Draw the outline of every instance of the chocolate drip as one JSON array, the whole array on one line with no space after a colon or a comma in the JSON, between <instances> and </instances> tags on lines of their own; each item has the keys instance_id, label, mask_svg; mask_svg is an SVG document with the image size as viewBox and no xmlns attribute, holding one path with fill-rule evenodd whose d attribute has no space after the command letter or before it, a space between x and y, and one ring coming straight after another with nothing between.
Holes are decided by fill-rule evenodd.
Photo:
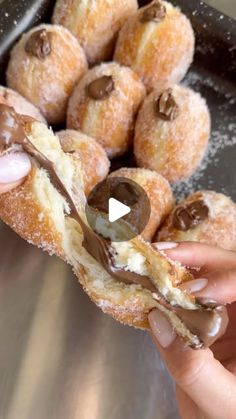
<instances>
[{"instance_id":1,"label":"chocolate drip","mask_svg":"<svg viewBox=\"0 0 236 419\"><path fill-rule=\"evenodd\" d=\"M155 292L153 296L159 303L169 310L175 313L184 324L191 333L199 338L200 344L197 348L207 347L211 346L214 342L224 334L228 325L228 315L226 307L218 305L209 300L209 306L207 301L205 299L203 305L199 305L201 301L200 299L196 301L197 306L197 310L190 310L177 306L173 306L163 298L163 297L159 292Z\"/></svg>"},{"instance_id":2,"label":"chocolate drip","mask_svg":"<svg viewBox=\"0 0 236 419\"><path fill-rule=\"evenodd\" d=\"M74 218L80 225L84 235L83 246L87 251L97 262L101 264L108 273L117 280L126 284L138 284L158 295L158 300L170 310L175 312L178 317L183 321L192 333L197 335L201 341L203 345L208 346L211 344L224 333L228 322L226 307L218 306L211 308L205 308L199 306L197 310L187 310L180 307L173 307L161 296L149 277L140 275L136 273L117 268L113 265L112 258L109 250L110 242L100 236L90 229L81 217L73 198L58 175L54 163L45 157L31 142L27 136L26 132L27 128L27 123L33 120L29 118L17 115L13 108L6 105L0 104L0 152L16 143L21 145L26 152L36 159L41 166L46 169L54 186L67 200L71 210L70 216Z\"/></svg>"},{"instance_id":3,"label":"chocolate drip","mask_svg":"<svg viewBox=\"0 0 236 419\"><path fill-rule=\"evenodd\" d=\"M173 215L173 226L178 230L183 231L187 231L197 226L207 219L209 215L209 209L203 200L201 199L188 204L177 207Z\"/></svg>"},{"instance_id":4,"label":"chocolate drip","mask_svg":"<svg viewBox=\"0 0 236 419\"><path fill-rule=\"evenodd\" d=\"M160 23L159 22L165 19L166 13L166 8L164 4L160 1L158 0L154 0L148 7L144 8L144 9L140 17L140 21L143 23L150 22Z\"/></svg>"},{"instance_id":5,"label":"chocolate drip","mask_svg":"<svg viewBox=\"0 0 236 419\"><path fill-rule=\"evenodd\" d=\"M47 56L51 54L52 47L51 46L51 39L52 37L50 31L49 33L46 29L42 29L32 33L25 45L25 51L29 54L41 60L44 60Z\"/></svg>"},{"instance_id":6,"label":"chocolate drip","mask_svg":"<svg viewBox=\"0 0 236 419\"><path fill-rule=\"evenodd\" d=\"M16 118L16 114L13 108L3 104L0 104L0 153L2 153L16 143L21 144L23 143L25 136L24 130L22 126Z\"/></svg>"},{"instance_id":7,"label":"chocolate drip","mask_svg":"<svg viewBox=\"0 0 236 419\"><path fill-rule=\"evenodd\" d=\"M174 98L172 93L172 89L168 89L162 93L159 97L159 98L155 100L155 107L157 116L162 119L166 121L172 121L177 118L179 112L179 108Z\"/></svg>"},{"instance_id":8,"label":"chocolate drip","mask_svg":"<svg viewBox=\"0 0 236 419\"><path fill-rule=\"evenodd\" d=\"M197 335L201 342L207 347L211 346L215 341L225 333L228 323L228 318L227 309L223 306L218 306L213 309L204 309L200 307L198 310L185 310L181 308L174 308L174 311L181 320L193 334Z\"/></svg>"},{"instance_id":9,"label":"chocolate drip","mask_svg":"<svg viewBox=\"0 0 236 419\"><path fill-rule=\"evenodd\" d=\"M87 85L86 90L88 97L94 100L102 100L107 99L115 88L114 83L112 76L107 76L105 75L93 81L89 84Z\"/></svg>"}]
</instances>

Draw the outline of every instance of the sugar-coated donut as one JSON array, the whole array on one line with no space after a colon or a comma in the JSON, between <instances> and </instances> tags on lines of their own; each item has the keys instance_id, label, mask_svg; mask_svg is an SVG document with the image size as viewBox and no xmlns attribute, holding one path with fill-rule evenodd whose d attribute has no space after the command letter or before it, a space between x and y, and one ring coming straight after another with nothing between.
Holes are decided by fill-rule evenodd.
<instances>
[{"instance_id":1,"label":"sugar-coated donut","mask_svg":"<svg viewBox=\"0 0 236 419\"><path fill-rule=\"evenodd\" d=\"M16 44L12 50L7 72L7 82L8 86L14 89L33 103L39 108L50 124L57 124L63 122L65 118L68 99L72 92L75 85L87 70L87 64L85 54L76 39L67 29L60 26L43 24L32 29L21 37L20 41Z\"/></svg>"},{"instance_id":2,"label":"sugar-coated donut","mask_svg":"<svg viewBox=\"0 0 236 419\"><path fill-rule=\"evenodd\" d=\"M149 91L155 88L161 91L181 81L185 75L193 59L194 49L194 34L190 22L187 18L179 9L174 7L169 3L157 0L154 0L151 4L138 10L137 13L129 18L120 31L115 51L114 60L122 64L129 66L140 76Z\"/></svg>"},{"instance_id":3,"label":"sugar-coated donut","mask_svg":"<svg viewBox=\"0 0 236 419\"><path fill-rule=\"evenodd\" d=\"M197 349L210 345L225 333L228 322L227 310L223 306L204 303L204 306L192 295L177 286L183 282L194 278L181 264L170 260L153 246L145 241L139 235L126 242L113 242L99 236L87 226L85 212L85 198L81 178L81 169L73 155L63 152L59 140L45 124L29 121L17 116L11 108L2 106L0 117L0 124L3 128L0 145L4 149L17 145L31 155L32 170L21 185L12 191L0 195L0 218L15 230L20 236L47 251L51 254L55 253L70 264L84 289L95 303L105 312L122 322L136 327L149 328L148 315L152 309L158 308L166 315L177 334L183 338L187 344Z\"/></svg>"},{"instance_id":4,"label":"sugar-coated donut","mask_svg":"<svg viewBox=\"0 0 236 419\"><path fill-rule=\"evenodd\" d=\"M231 250L236 250L236 204L228 197L222 194L211 191L199 191L191 195L177 206L169 216L161 229L157 234L155 240L158 241L196 241L219 246Z\"/></svg>"},{"instance_id":5,"label":"sugar-coated donut","mask_svg":"<svg viewBox=\"0 0 236 419\"><path fill-rule=\"evenodd\" d=\"M82 167L84 183L84 190L87 197L95 185L105 179L108 174L110 166L110 162L107 156L105 151L96 140L78 131L72 130L66 130L56 133L59 138L63 151L67 153L73 154L74 158L78 157L80 161Z\"/></svg>"},{"instance_id":6,"label":"sugar-coated donut","mask_svg":"<svg viewBox=\"0 0 236 419\"><path fill-rule=\"evenodd\" d=\"M64 26L70 30L77 38L84 49L90 63L100 62L111 58L117 34L126 19L137 10L137 0L112 0L106 1L102 0L98 0L91 2L87 0L57 0L54 11L53 18L53 22Z\"/></svg>"},{"instance_id":7,"label":"sugar-coated donut","mask_svg":"<svg viewBox=\"0 0 236 419\"><path fill-rule=\"evenodd\" d=\"M145 100L139 112L135 129L134 150L138 166L156 170L171 182L175 182L188 177L192 174L200 163L204 155L209 140L211 126L209 110L205 101L199 94L190 89L180 85L175 85L172 89L168 89L160 95L158 91L153 91Z\"/></svg>"},{"instance_id":8,"label":"sugar-coated donut","mask_svg":"<svg viewBox=\"0 0 236 419\"><path fill-rule=\"evenodd\" d=\"M141 234L144 239L150 242L156 230L161 224L166 217L172 209L174 204L174 199L173 194L168 181L156 172L145 169L137 168L123 168L111 173L108 177L118 177L127 178L132 180L141 186L145 191L149 199L151 208L151 213L149 221L145 228Z\"/></svg>"},{"instance_id":9,"label":"sugar-coated donut","mask_svg":"<svg viewBox=\"0 0 236 419\"><path fill-rule=\"evenodd\" d=\"M38 108L31 103L18 93L15 91L11 89L4 86L0 86L0 104L9 105L7 106L13 107L18 114L20 114L30 116L36 120L46 123L45 119L41 113Z\"/></svg>"},{"instance_id":10,"label":"sugar-coated donut","mask_svg":"<svg viewBox=\"0 0 236 419\"><path fill-rule=\"evenodd\" d=\"M145 90L144 86L137 75L129 68L121 66L116 63L105 63L97 66L89 70L81 80L75 89L69 101L67 119L67 126L71 129L77 129L94 138L104 147L109 157L114 157L122 154L128 149L133 137L134 122L134 118L145 95Z\"/></svg>"}]
</instances>

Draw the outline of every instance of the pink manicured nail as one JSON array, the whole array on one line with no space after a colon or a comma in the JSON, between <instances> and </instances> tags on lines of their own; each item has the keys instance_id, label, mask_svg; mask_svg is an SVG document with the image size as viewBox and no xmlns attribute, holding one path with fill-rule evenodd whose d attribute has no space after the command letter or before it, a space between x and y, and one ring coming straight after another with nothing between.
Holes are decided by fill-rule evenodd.
<instances>
[{"instance_id":1,"label":"pink manicured nail","mask_svg":"<svg viewBox=\"0 0 236 419\"><path fill-rule=\"evenodd\" d=\"M153 243L153 246L157 248L157 249L161 251L168 250L176 248L179 244L174 242L160 242L156 243Z\"/></svg>"},{"instance_id":2,"label":"pink manicured nail","mask_svg":"<svg viewBox=\"0 0 236 419\"><path fill-rule=\"evenodd\" d=\"M156 309L152 311L151 311L148 317L150 325L152 332L162 347L165 348L169 347L172 344L176 337L176 334L173 328L165 315L160 311Z\"/></svg>"},{"instance_id":3,"label":"pink manicured nail","mask_svg":"<svg viewBox=\"0 0 236 419\"><path fill-rule=\"evenodd\" d=\"M0 183L5 184L18 181L26 176L30 172L31 168L31 163L29 157L25 153L18 152L6 154L0 157Z\"/></svg>"},{"instance_id":4,"label":"pink manicured nail","mask_svg":"<svg viewBox=\"0 0 236 419\"><path fill-rule=\"evenodd\" d=\"M188 292L192 294L199 292L206 288L208 284L208 279L204 278L197 278L199 279L194 280L181 284L179 288Z\"/></svg>"}]
</instances>

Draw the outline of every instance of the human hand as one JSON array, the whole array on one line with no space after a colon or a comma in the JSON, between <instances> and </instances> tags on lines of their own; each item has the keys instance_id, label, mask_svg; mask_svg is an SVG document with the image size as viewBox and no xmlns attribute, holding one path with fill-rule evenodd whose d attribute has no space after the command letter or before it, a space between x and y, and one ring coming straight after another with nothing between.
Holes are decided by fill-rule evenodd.
<instances>
[{"instance_id":1,"label":"human hand","mask_svg":"<svg viewBox=\"0 0 236 419\"><path fill-rule=\"evenodd\" d=\"M31 165L29 157L25 154L20 152L14 152L16 153L11 153L0 156L0 194L4 193L18 186L23 180L25 176L29 173L31 169Z\"/></svg>"},{"instance_id":2,"label":"human hand","mask_svg":"<svg viewBox=\"0 0 236 419\"><path fill-rule=\"evenodd\" d=\"M232 419L236 418L236 252L228 251L203 244L191 242L178 244L164 243L156 244L157 248L164 251L171 259L179 261L190 268L196 279L179 286L196 296L209 299L223 304L232 303L228 305L229 323L226 333L210 349L200 350L194 350L186 346L184 342L176 336L170 324L164 314L157 310L153 310L149 315L149 321L154 341L176 383L176 395L182 419L198 419L202 418L217 419L227 418Z\"/></svg>"}]
</instances>

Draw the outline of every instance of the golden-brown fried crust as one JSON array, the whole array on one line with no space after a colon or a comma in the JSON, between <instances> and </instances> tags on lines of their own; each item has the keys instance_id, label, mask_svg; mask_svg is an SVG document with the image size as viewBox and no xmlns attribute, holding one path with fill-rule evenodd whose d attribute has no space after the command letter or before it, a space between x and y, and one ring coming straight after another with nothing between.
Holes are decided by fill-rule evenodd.
<instances>
[{"instance_id":1,"label":"golden-brown fried crust","mask_svg":"<svg viewBox=\"0 0 236 419\"><path fill-rule=\"evenodd\" d=\"M66 130L56 133L60 140L63 151L67 153L71 153L76 160L77 157L81 164L83 172L84 186L85 195L88 196L89 194L95 186L97 184L106 178L108 174L110 166L110 162L107 156L105 151L99 143L91 137L86 135L81 132L73 130Z\"/></svg>"},{"instance_id":2,"label":"golden-brown fried crust","mask_svg":"<svg viewBox=\"0 0 236 419\"><path fill-rule=\"evenodd\" d=\"M76 275L85 292L86 292L92 301L106 314L110 315L116 320L124 324L135 327L149 329L148 315L152 308L155 308L155 302L153 299L153 307L150 306L143 310L142 300L134 297L132 301L127 301L122 307L120 304L116 304L112 297L107 297L104 301L101 297L94 289L89 286L89 277L84 267L80 266L75 272Z\"/></svg>"},{"instance_id":3,"label":"golden-brown fried crust","mask_svg":"<svg viewBox=\"0 0 236 419\"><path fill-rule=\"evenodd\" d=\"M67 29L60 26L54 25L43 24L32 29L21 37L12 50L7 71L7 82L8 86L17 91L39 108L49 123L54 124L58 124L64 122L68 100L76 84L87 70L87 62L84 52L73 35ZM25 45L30 36L39 30L47 30L51 35L51 52L44 60L40 60L35 57L28 54L25 50Z\"/></svg>"},{"instance_id":4,"label":"golden-brown fried crust","mask_svg":"<svg viewBox=\"0 0 236 419\"><path fill-rule=\"evenodd\" d=\"M209 208L209 215L207 219L194 228L184 231L178 230L174 227L172 222L174 209L173 211L166 220L161 229L156 233L155 241L175 241L179 242L184 241L195 241L205 243L211 245L216 245L229 250L236 250L236 205L228 196L211 191L200 191L192 194L179 204L180 206L194 202L198 200L203 200Z\"/></svg>"},{"instance_id":5,"label":"golden-brown fried crust","mask_svg":"<svg viewBox=\"0 0 236 419\"><path fill-rule=\"evenodd\" d=\"M124 154L128 149L132 141L133 135L135 117L141 103L145 96L145 90L144 86L137 75L131 69L121 66L116 63L105 63L90 69L80 81L74 91L69 101L67 115L67 127L70 129L80 130L89 136L95 138L106 151L109 157L113 157ZM87 90L87 86L92 82L104 76L108 76L112 77L114 85L114 90L110 93L109 97L103 100L95 100L88 97Z\"/></svg>"},{"instance_id":6,"label":"golden-brown fried crust","mask_svg":"<svg viewBox=\"0 0 236 419\"><path fill-rule=\"evenodd\" d=\"M203 97L189 88L180 85L176 85L172 87L171 93L178 107L178 113L176 118L172 120L164 120L159 117L156 110L156 104L159 97L158 91L154 90L145 100L139 112L136 123L135 129L134 152L138 166L154 170L158 172L172 183L176 182L190 176L198 166L202 160L209 140L211 125L211 120L209 111L206 103Z\"/></svg>"},{"instance_id":7,"label":"golden-brown fried crust","mask_svg":"<svg viewBox=\"0 0 236 419\"><path fill-rule=\"evenodd\" d=\"M129 18L120 31L115 51L114 60L124 65L129 66L140 76L146 87L149 92L155 88L161 91L182 80L192 62L194 50L194 34L190 22L185 15L182 14L179 9L173 7L165 2L167 13L165 18L158 23L148 22L142 22L141 16L143 12L142 8L133 16Z\"/></svg>"},{"instance_id":8,"label":"golden-brown fried crust","mask_svg":"<svg viewBox=\"0 0 236 419\"><path fill-rule=\"evenodd\" d=\"M90 63L106 61L112 57L115 42L118 32L125 20L137 10L137 0L111 0L107 1L101 0L97 0L93 2L86 0L57 0L53 15L53 22L67 27L77 38L84 49Z\"/></svg>"},{"instance_id":9,"label":"golden-brown fried crust","mask_svg":"<svg viewBox=\"0 0 236 419\"><path fill-rule=\"evenodd\" d=\"M61 235L56 229L51 216L47 210L39 205L35 196L32 186L34 182L36 174L36 170L34 166L31 171L31 172L20 186L13 190L4 194L0 195L0 218L14 230L21 237L31 243L45 250L50 254L55 254L65 260L66 257L61 244Z\"/></svg>"},{"instance_id":10,"label":"golden-brown fried crust","mask_svg":"<svg viewBox=\"0 0 236 419\"><path fill-rule=\"evenodd\" d=\"M40 122L46 123L46 121L42 114L40 113L39 109L14 90L11 89L3 86L0 86L0 103L14 108L17 113L20 114L29 116Z\"/></svg>"}]
</instances>

